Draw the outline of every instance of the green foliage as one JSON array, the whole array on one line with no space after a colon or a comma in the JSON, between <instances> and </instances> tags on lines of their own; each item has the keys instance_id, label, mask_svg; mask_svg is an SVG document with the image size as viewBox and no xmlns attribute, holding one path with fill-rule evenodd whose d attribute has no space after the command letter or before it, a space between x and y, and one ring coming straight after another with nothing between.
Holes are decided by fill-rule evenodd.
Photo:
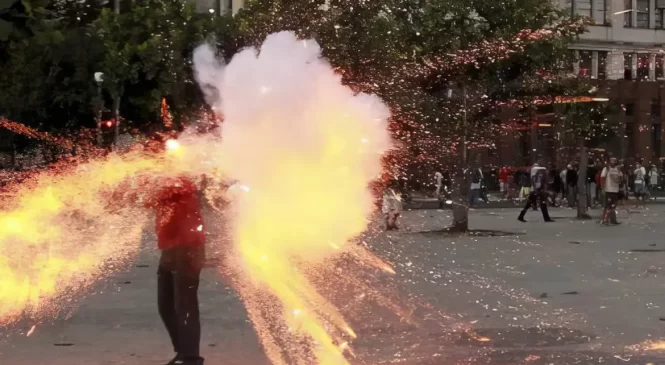
<instances>
[{"instance_id":1,"label":"green foliage","mask_svg":"<svg viewBox=\"0 0 665 365\"><path fill-rule=\"evenodd\" d=\"M194 83L190 64L191 50L204 40L206 29L210 29L210 20L196 16L190 4L177 0L136 0L130 12L116 14L108 9L103 10L100 17L94 25L93 32L104 47L105 54L99 68L104 74L103 87L113 99L120 98L122 114L144 121L155 120L159 113L161 98L166 96L174 113L184 112L192 101L191 92L198 96L197 91L188 86ZM129 94L131 98L124 98Z\"/></svg>"}]
</instances>

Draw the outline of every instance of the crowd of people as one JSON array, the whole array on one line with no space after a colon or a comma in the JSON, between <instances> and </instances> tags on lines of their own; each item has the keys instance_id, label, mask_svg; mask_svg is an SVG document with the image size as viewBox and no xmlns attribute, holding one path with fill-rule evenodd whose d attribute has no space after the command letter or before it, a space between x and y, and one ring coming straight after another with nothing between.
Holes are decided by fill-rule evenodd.
<instances>
[{"instance_id":1,"label":"crowd of people","mask_svg":"<svg viewBox=\"0 0 665 365\"><path fill-rule=\"evenodd\" d=\"M573 208L579 204L578 199L580 187L586 189L586 203L589 208L604 206L603 224L617 224L616 217L613 213L617 206L625 205L630 197L637 204L643 204L654 196L655 191L661 190L661 172L654 163L643 164L641 160L631 165L612 157L608 161L596 160L589 163L585 174L580 173L580 164L573 161L563 168L552 165L549 169L538 163L528 167L517 167L505 166L498 168L483 168L477 167L465 169L464 174L463 190L467 191L468 203L471 208L476 207L482 202L489 203L488 190L498 189L500 199L513 201L526 204L518 219L524 221L524 217L529 208L537 210L539 206L545 221L551 221L547 211L547 207L567 206ZM436 188L435 193L441 206L451 198L452 180L449 172L435 172L434 183ZM580 178L585 178L585 182L579 183Z\"/></svg>"}]
</instances>

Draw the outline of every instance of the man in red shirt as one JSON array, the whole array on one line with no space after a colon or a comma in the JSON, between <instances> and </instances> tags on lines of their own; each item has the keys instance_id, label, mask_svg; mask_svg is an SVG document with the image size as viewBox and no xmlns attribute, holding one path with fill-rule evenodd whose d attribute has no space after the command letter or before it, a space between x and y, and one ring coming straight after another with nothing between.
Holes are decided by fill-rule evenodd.
<instances>
[{"instance_id":1,"label":"man in red shirt","mask_svg":"<svg viewBox=\"0 0 665 365\"><path fill-rule=\"evenodd\" d=\"M500 191L502 195L502 198L507 199L509 195L509 190L508 181L510 177L510 171L508 167L504 166L499 170L498 179L500 187Z\"/></svg>"},{"instance_id":2,"label":"man in red shirt","mask_svg":"<svg viewBox=\"0 0 665 365\"><path fill-rule=\"evenodd\" d=\"M200 340L201 332L199 316L198 293L199 279L205 260L205 236L202 217L195 184L189 179L183 176L160 178L158 184L150 194L145 204L156 211L156 229L158 248L162 251L158 269L158 305L159 313L169 334L176 356L166 365L203 365L203 359L200 355Z\"/></svg>"}]
</instances>

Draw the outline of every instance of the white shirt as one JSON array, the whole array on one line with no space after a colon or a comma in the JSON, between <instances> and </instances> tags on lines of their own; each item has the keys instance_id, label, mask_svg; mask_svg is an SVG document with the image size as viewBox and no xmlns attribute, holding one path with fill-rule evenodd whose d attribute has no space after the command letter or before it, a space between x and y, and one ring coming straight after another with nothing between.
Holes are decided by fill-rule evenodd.
<instances>
[{"instance_id":1,"label":"white shirt","mask_svg":"<svg viewBox=\"0 0 665 365\"><path fill-rule=\"evenodd\" d=\"M601 178L605 178L605 183L604 190L609 193L618 193L620 189L620 185L622 173L617 167L605 167L601 174Z\"/></svg>"},{"instance_id":2,"label":"white shirt","mask_svg":"<svg viewBox=\"0 0 665 365\"><path fill-rule=\"evenodd\" d=\"M480 181L476 183L472 182L470 188L470 189L475 190L480 189L481 187L481 182L483 178L483 174L481 169L479 168L478 167L478 171L480 175Z\"/></svg>"},{"instance_id":3,"label":"white shirt","mask_svg":"<svg viewBox=\"0 0 665 365\"><path fill-rule=\"evenodd\" d=\"M646 175L646 171L644 167L641 166L641 167L635 169L634 173L635 175L635 183L643 183Z\"/></svg>"},{"instance_id":4,"label":"white shirt","mask_svg":"<svg viewBox=\"0 0 665 365\"><path fill-rule=\"evenodd\" d=\"M437 187L441 187L442 185L442 179L443 177L441 173L440 172L436 172L435 175L436 185Z\"/></svg>"},{"instance_id":5,"label":"white shirt","mask_svg":"<svg viewBox=\"0 0 665 365\"><path fill-rule=\"evenodd\" d=\"M650 184L653 185L657 185L658 183L658 172L656 168L652 168L649 173L650 180Z\"/></svg>"}]
</instances>

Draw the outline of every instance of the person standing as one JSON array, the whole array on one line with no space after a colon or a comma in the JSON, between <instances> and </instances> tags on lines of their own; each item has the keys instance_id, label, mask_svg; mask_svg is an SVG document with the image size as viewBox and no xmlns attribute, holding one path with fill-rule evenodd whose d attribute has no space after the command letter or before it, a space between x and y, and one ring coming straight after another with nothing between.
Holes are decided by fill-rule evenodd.
<instances>
[{"instance_id":1,"label":"person standing","mask_svg":"<svg viewBox=\"0 0 665 365\"><path fill-rule=\"evenodd\" d=\"M434 176L435 180L435 187L436 185L435 195L438 201L439 208L443 207L442 191L443 185L443 175L441 172L437 171Z\"/></svg>"},{"instance_id":2,"label":"person standing","mask_svg":"<svg viewBox=\"0 0 665 365\"><path fill-rule=\"evenodd\" d=\"M587 167L587 173L586 178L587 180L585 186L587 190L587 207L591 208L596 206L597 194L595 178L597 172L597 168L595 162Z\"/></svg>"},{"instance_id":3,"label":"person standing","mask_svg":"<svg viewBox=\"0 0 665 365\"><path fill-rule=\"evenodd\" d=\"M480 168L471 169L470 173L471 177L471 180L469 192L469 205L472 207L476 207L478 204L480 198L482 181L483 179L483 174Z\"/></svg>"},{"instance_id":4,"label":"person standing","mask_svg":"<svg viewBox=\"0 0 665 365\"><path fill-rule=\"evenodd\" d=\"M532 207L537 205L540 201L540 209L545 222L554 222L549 216L547 204L547 194L546 190L547 182L547 172L545 168L540 168L535 170L535 173L532 178L532 189L529 195L529 197L523 209L517 219L522 222L526 222L525 217L526 212Z\"/></svg>"},{"instance_id":5,"label":"person standing","mask_svg":"<svg viewBox=\"0 0 665 365\"><path fill-rule=\"evenodd\" d=\"M181 176L161 178L156 183L155 193L147 198L145 205L154 209L156 214L156 228L158 247L161 251L157 272L158 310L169 335L176 355L167 365L202 365L204 360L200 355L201 328L199 315L198 292L200 274L205 262L205 236L202 216L195 184L188 178Z\"/></svg>"},{"instance_id":6,"label":"person standing","mask_svg":"<svg viewBox=\"0 0 665 365\"><path fill-rule=\"evenodd\" d=\"M623 178L623 174L619 168L616 158L611 158L608 166L604 168L601 174L601 178L604 182L603 185L605 197L605 205L603 213L603 217L601 223L605 225L616 225L620 223L617 221L616 210L619 199L619 195Z\"/></svg>"},{"instance_id":7,"label":"person standing","mask_svg":"<svg viewBox=\"0 0 665 365\"><path fill-rule=\"evenodd\" d=\"M569 163L566 175L566 181L568 196L568 204L571 208L576 206L577 202L578 180L578 176L577 167Z\"/></svg>"},{"instance_id":8,"label":"person standing","mask_svg":"<svg viewBox=\"0 0 665 365\"><path fill-rule=\"evenodd\" d=\"M642 200L645 195L646 184L645 178L646 180L646 172L645 168L640 164L642 163L637 162L636 167L634 171L634 194L637 201Z\"/></svg>"},{"instance_id":9,"label":"person standing","mask_svg":"<svg viewBox=\"0 0 665 365\"><path fill-rule=\"evenodd\" d=\"M531 188L530 175L526 170L522 170L519 177L520 179L519 185L520 187L520 201L522 201L522 199L529 199L529 196L531 192Z\"/></svg>"},{"instance_id":10,"label":"person standing","mask_svg":"<svg viewBox=\"0 0 665 365\"><path fill-rule=\"evenodd\" d=\"M510 172L507 166L503 166L499 171L498 176L499 185L502 198L503 199L508 199L509 195L509 182Z\"/></svg>"},{"instance_id":11,"label":"person standing","mask_svg":"<svg viewBox=\"0 0 665 365\"><path fill-rule=\"evenodd\" d=\"M556 199L561 192L563 188L563 182L561 178L560 174L555 164L552 164L549 173L549 178L551 197L551 202L553 207L557 207L557 203Z\"/></svg>"},{"instance_id":12,"label":"person standing","mask_svg":"<svg viewBox=\"0 0 665 365\"><path fill-rule=\"evenodd\" d=\"M649 188L649 189L651 193L650 195L654 197L654 201L656 199L655 194L655 193L658 188L659 171L658 170L655 164L652 164L651 168L648 174Z\"/></svg>"},{"instance_id":13,"label":"person standing","mask_svg":"<svg viewBox=\"0 0 665 365\"><path fill-rule=\"evenodd\" d=\"M392 188L388 188L384 191L383 198L382 211L385 216L385 230L398 230L397 220L401 214L402 208L401 196Z\"/></svg>"}]
</instances>

